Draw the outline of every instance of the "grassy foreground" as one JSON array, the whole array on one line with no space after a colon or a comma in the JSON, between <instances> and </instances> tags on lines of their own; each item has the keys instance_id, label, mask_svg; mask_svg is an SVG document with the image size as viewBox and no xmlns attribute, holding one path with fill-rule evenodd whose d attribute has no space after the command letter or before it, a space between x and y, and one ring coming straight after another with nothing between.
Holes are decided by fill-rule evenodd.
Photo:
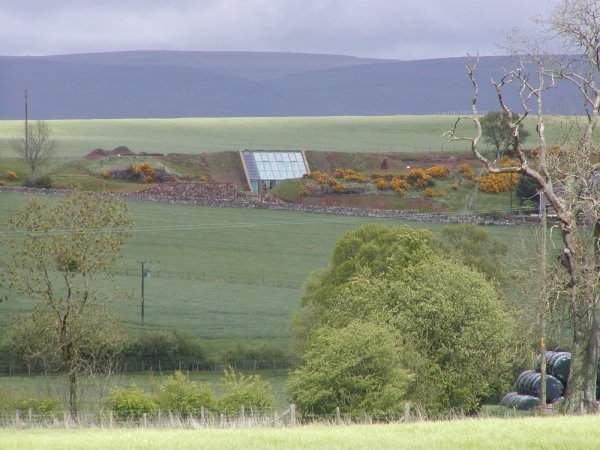
<instances>
[{"instance_id":1,"label":"grassy foreground","mask_svg":"<svg viewBox=\"0 0 600 450\"><path fill-rule=\"evenodd\" d=\"M289 117L222 118L138 119L72 120L59 120L49 121L57 144L57 155L65 157L80 157L99 147L110 149L120 145L126 145L136 152L187 153L211 152L249 148L368 152L414 152L467 151L467 146L463 143L448 144L442 134L452 127L455 117L440 115L399 115L393 116ZM22 121L0 121L0 155L12 155L11 142L22 130ZM571 119L550 116L547 120L547 137L550 144L557 141ZM535 126L532 119L526 125L532 132Z\"/></svg>"},{"instance_id":2,"label":"grassy foreground","mask_svg":"<svg viewBox=\"0 0 600 450\"><path fill-rule=\"evenodd\" d=\"M0 431L0 449L103 449L108 448L131 449L193 449L197 448L226 449L396 449L404 448L419 449L600 449L600 417L589 416L564 418L480 419L445 422L420 423L407 425L376 425L332 427L322 426L310 426L291 429L260 429L158 430L154 429L86 430L15 430L7 429Z\"/></svg>"}]
</instances>

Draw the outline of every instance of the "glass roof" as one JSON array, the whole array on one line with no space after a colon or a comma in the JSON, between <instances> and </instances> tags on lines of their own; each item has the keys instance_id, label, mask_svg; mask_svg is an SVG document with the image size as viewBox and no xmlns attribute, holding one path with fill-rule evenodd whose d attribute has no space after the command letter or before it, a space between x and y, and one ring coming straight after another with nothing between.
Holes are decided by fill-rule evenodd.
<instances>
[{"instance_id":1,"label":"glass roof","mask_svg":"<svg viewBox=\"0 0 600 450\"><path fill-rule=\"evenodd\" d=\"M290 152L247 151L243 151L243 156L250 180L279 180L301 178L308 173L307 166L304 161L303 153L298 151Z\"/></svg>"}]
</instances>

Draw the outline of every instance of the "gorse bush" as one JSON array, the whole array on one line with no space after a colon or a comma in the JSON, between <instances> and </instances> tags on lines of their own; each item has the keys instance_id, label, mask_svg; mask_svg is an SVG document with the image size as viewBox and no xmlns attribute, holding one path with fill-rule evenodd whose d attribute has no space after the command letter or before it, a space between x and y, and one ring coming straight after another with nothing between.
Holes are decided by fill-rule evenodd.
<instances>
[{"instance_id":1,"label":"gorse bush","mask_svg":"<svg viewBox=\"0 0 600 450\"><path fill-rule=\"evenodd\" d=\"M6 180L10 181L14 181L17 180L18 177L16 172L12 171L7 171L5 176Z\"/></svg>"},{"instance_id":2,"label":"gorse bush","mask_svg":"<svg viewBox=\"0 0 600 450\"><path fill-rule=\"evenodd\" d=\"M126 419L129 418L139 418L146 414L153 414L158 408L157 404L150 394L148 394L138 389L134 388L132 389L121 389L115 390L108 396L107 403L108 407L120 418Z\"/></svg>"},{"instance_id":3,"label":"gorse bush","mask_svg":"<svg viewBox=\"0 0 600 450\"><path fill-rule=\"evenodd\" d=\"M203 406L210 409L214 407L215 403L210 385L202 383L190 382L181 372L177 371L164 382L160 387L157 402L160 408L166 410L183 415L198 414Z\"/></svg>"},{"instance_id":4,"label":"gorse bush","mask_svg":"<svg viewBox=\"0 0 600 450\"><path fill-rule=\"evenodd\" d=\"M434 178L439 178L441 179L448 178L450 172L448 168L446 166L442 165L435 165L426 169L425 172L428 175Z\"/></svg>"},{"instance_id":5,"label":"gorse bush","mask_svg":"<svg viewBox=\"0 0 600 450\"><path fill-rule=\"evenodd\" d=\"M507 192L516 187L520 178L520 174L506 173L490 173L479 177L479 191L487 193L496 193Z\"/></svg>"},{"instance_id":6,"label":"gorse bush","mask_svg":"<svg viewBox=\"0 0 600 450\"><path fill-rule=\"evenodd\" d=\"M218 407L221 412L228 415L238 415L242 407L250 409L263 410L271 407L273 403L272 386L258 375L244 375L230 368L225 370L223 382L221 388L223 394L222 398L218 401Z\"/></svg>"},{"instance_id":7,"label":"gorse bush","mask_svg":"<svg viewBox=\"0 0 600 450\"><path fill-rule=\"evenodd\" d=\"M409 187L409 183L406 180L395 177L393 177L390 182L390 186L393 191L402 195Z\"/></svg>"},{"instance_id":8,"label":"gorse bush","mask_svg":"<svg viewBox=\"0 0 600 450\"><path fill-rule=\"evenodd\" d=\"M457 168L458 171L463 177L464 178L468 180L472 180L473 179L475 175L473 170L471 166L470 165L466 163L461 163Z\"/></svg>"},{"instance_id":9,"label":"gorse bush","mask_svg":"<svg viewBox=\"0 0 600 450\"><path fill-rule=\"evenodd\" d=\"M383 190L381 191L389 190L390 188L390 184L383 178L376 178L374 181L374 183L378 190Z\"/></svg>"},{"instance_id":10,"label":"gorse bush","mask_svg":"<svg viewBox=\"0 0 600 450\"><path fill-rule=\"evenodd\" d=\"M423 192L424 196L429 198L444 197L448 195L448 192L442 189L428 188L426 188Z\"/></svg>"},{"instance_id":11,"label":"gorse bush","mask_svg":"<svg viewBox=\"0 0 600 450\"><path fill-rule=\"evenodd\" d=\"M415 168L410 170L407 176L409 183L415 187L419 188L423 188L434 185L432 176L428 174L424 169L420 168Z\"/></svg>"}]
</instances>

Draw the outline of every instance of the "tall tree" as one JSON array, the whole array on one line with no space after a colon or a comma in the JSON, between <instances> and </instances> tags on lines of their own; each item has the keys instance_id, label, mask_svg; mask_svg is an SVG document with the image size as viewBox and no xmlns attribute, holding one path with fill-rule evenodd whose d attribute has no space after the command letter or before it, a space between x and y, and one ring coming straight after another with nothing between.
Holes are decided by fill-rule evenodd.
<instances>
[{"instance_id":1,"label":"tall tree","mask_svg":"<svg viewBox=\"0 0 600 450\"><path fill-rule=\"evenodd\" d=\"M102 317L99 313L115 293L98 289L98 282L105 272L105 268L115 261L125 241L130 220L125 202L109 196L76 193L55 203L32 199L8 220L9 231L4 234L2 245L5 251L0 260L11 288L39 302L30 321L44 325L40 330L55 346L55 354L67 378L69 389L69 405L72 418L77 416L77 393L78 377L90 360L84 353L97 340L93 337L100 332L98 320Z\"/></svg>"},{"instance_id":2,"label":"tall tree","mask_svg":"<svg viewBox=\"0 0 600 450\"><path fill-rule=\"evenodd\" d=\"M38 167L45 162L49 158L53 156L56 146L56 142L52 138L52 132L50 126L44 121L38 120L32 125L25 126L22 138L16 138L13 144L13 149L18 156L23 159L28 166L31 172L31 178L35 177Z\"/></svg>"},{"instance_id":3,"label":"tall tree","mask_svg":"<svg viewBox=\"0 0 600 450\"><path fill-rule=\"evenodd\" d=\"M493 111L487 113L481 120L482 130L484 141L495 148L497 158L499 158L503 152L513 147L512 131L510 125L511 121L517 120L516 114L509 116L505 111ZM526 129L520 129L520 136L523 141L529 134Z\"/></svg>"},{"instance_id":4,"label":"tall tree","mask_svg":"<svg viewBox=\"0 0 600 450\"><path fill-rule=\"evenodd\" d=\"M598 315L600 260L600 193L594 182L594 163L600 155L593 138L600 112L600 88L597 84L600 68L598 53L600 45L600 3L596 0L563 0L550 16L542 21L548 35L557 36L571 51L572 57L551 58L536 51L521 59L516 69L509 71L498 81L492 81L501 108L511 118L510 125L518 163L511 167L501 167L484 156L480 149L482 126L477 110L479 87L476 77L477 62L467 64L467 72L473 86L472 116L458 118L449 134L451 141L469 141L473 153L491 173L519 173L532 178L547 201L556 212L563 243L560 261L564 278L562 297L567 303L572 334L572 356L571 373L566 398L566 412L573 413L593 411L595 402L599 336ZM547 148L543 110L545 94L559 83L567 83L576 87L586 108L587 118L576 139L558 151ZM539 143L539 155L534 159L522 150L520 132L523 122L533 110L537 117L537 136ZM520 112L515 116L504 95L507 87L511 82L519 86ZM474 123L475 132L474 136L458 136L457 127L464 119Z\"/></svg>"}]
</instances>

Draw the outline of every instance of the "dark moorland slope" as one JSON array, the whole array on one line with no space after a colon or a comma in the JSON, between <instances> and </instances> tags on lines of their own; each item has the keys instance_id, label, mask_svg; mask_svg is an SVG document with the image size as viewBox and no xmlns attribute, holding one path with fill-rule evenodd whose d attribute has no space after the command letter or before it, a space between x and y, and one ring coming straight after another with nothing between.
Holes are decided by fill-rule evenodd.
<instances>
[{"instance_id":1,"label":"dark moorland slope","mask_svg":"<svg viewBox=\"0 0 600 450\"><path fill-rule=\"evenodd\" d=\"M22 98L25 87L30 91L32 117L49 119L76 118L123 118L221 116L253 116L430 114L465 111L469 108L470 86L464 71L465 58L455 58L413 61L378 60L339 55L241 52L195 52L143 51L28 57L0 57L0 119L17 119L22 117ZM572 114L581 112L572 92L561 89L553 91L546 101L546 112L556 114ZM511 63L507 57L483 57L480 63L478 76L483 86L493 77L498 78ZM492 89L482 89L479 108L484 111L498 108Z\"/></svg>"}]
</instances>

